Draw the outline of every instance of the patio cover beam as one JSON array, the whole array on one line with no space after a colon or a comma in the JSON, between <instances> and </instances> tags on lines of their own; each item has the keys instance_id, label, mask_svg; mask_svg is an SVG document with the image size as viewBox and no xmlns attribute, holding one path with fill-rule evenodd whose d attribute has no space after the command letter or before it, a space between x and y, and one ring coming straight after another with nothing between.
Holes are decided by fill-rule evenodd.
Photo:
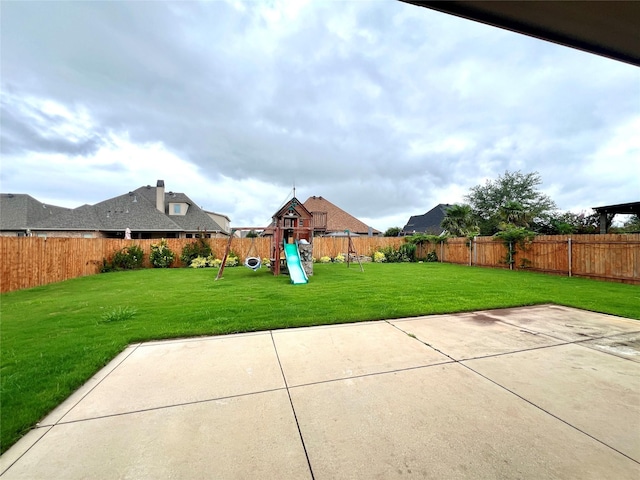
<instances>
[{"instance_id":1,"label":"patio cover beam","mask_svg":"<svg viewBox=\"0 0 640 480\"><path fill-rule=\"evenodd\" d=\"M432 1L402 0L402 1L498 27L624 62L640 67L640 2L636 1Z\"/></svg>"}]
</instances>

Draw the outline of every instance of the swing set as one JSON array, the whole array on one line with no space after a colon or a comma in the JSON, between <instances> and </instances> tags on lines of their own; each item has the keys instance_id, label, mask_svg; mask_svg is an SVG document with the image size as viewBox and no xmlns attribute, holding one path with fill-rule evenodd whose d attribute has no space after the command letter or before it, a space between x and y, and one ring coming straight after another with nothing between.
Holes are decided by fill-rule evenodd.
<instances>
[{"instance_id":1,"label":"swing set","mask_svg":"<svg viewBox=\"0 0 640 480\"><path fill-rule=\"evenodd\" d=\"M261 258L257 254L256 250L253 257L251 254L256 249L255 242L255 236L251 238L251 243L248 251L245 257L244 266L251 269L255 272L262 266L262 262ZM261 228L254 228L245 227L241 228L235 228L231 230L230 234L218 273L215 279L216 281L222 278L223 273L230 250L231 244L236 231L253 231L263 229Z\"/></svg>"},{"instance_id":2,"label":"swing set","mask_svg":"<svg viewBox=\"0 0 640 480\"><path fill-rule=\"evenodd\" d=\"M354 246L350 232L348 229L344 231L347 233L348 241L348 248L346 264L347 262L347 268L349 268L351 261L352 255L356 259L360 267L361 272L365 272L364 271L360 257Z\"/></svg>"}]
</instances>

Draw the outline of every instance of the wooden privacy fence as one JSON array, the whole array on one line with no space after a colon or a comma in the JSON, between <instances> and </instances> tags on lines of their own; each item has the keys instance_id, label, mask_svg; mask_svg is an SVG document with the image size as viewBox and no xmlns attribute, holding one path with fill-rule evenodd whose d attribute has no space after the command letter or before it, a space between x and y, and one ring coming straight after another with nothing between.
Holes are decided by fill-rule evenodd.
<instances>
[{"instance_id":1,"label":"wooden privacy fence","mask_svg":"<svg viewBox=\"0 0 640 480\"><path fill-rule=\"evenodd\" d=\"M522 250L518 249L511 264L506 262L507 248L492 237L478 237L471 242L464 238L452 238L443 244L425 245L417 254L424 257L430 250L435 250L440 262L504 268L527 269L544 272L640 284L640 234L609 234L603 235L538 236ZM32 287L98 273L104 258L111 258L115 251L132 244L140 245L145 254L145 266L150 267L148 259L152 244L160 240L139 240L19 237L0 237L0 291L5 292ZM270 238L245 239L233 239L231 248L243 262L247 256L270 257ZM377 249L389 246L396 248L405 243L405 239L396 237L352 237L353 246L358 254L368 256ZM348 252L348 239L344 237L318 237L313 240L313 257L328 256L332 258ZM179 257L185 245L194 241L193 239L166 239L168 246L177 255L173 267L180 266ZM218 259L222 257L227 242L225 238L207 239Z\"/></svg>"},{"instance_id":2,"label":"wooden privacy fence","mask_svg":"<svg viewBox=\"0 0 640 480\"><path fill-rule=\"evenodd\" d=\"M146 240L19 237L0 237L0 293L33 287L99 273L104 259L110 259L114 252L126 246L135 244L143 249L145 256L144 266L150 267L149 256L152 244L161 241L157 239ZM242 263L248 255L263 258L270 258L270 238L264 238L234 238L230 249L237 254ZM328 256L332 257L348 251L348 238L315 238L313 252L314 257ZM368 255L377 248L387 245L397 246L405 242L400 238L368 237L352 237L354 246L359 254ZM167 245L177 255L172 267L181 267L179 257L185 245L194 242L194 239L166 239ZM227 238L206 239L217 258L222 258L227 242Z\"/></svg>"},{"instance_id":3,"label":"wooden privacy fence","mask_svg":"<svg viewBox=\"0 0 640 480\"><path fill-rule=\"evenodd\" d=\"M612 281L640 284L640 234L607 234L605 235L569 235L537 236L530 242L525 243L524 248L516 245L514 255L509 260L507 247L500 241L492 237L477 237L471 242L464 238L449 239L446 244L437 246L436 250L440 261L479 266L533 270L541 272L593 278Z\"/></svg>"}]
</instances>

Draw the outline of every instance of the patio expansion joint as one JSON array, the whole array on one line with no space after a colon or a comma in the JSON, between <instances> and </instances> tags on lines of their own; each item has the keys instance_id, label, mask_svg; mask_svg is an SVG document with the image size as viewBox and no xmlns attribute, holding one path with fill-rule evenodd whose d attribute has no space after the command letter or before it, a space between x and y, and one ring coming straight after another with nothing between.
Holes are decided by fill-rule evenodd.
<instances>
[{"instance_id":1,"label":"patio expansion joint","mask_svg":"<svg viewBox=\"0 0 640 480\"><path fill-rule=\"evenodd\" d=\"M594 340L606 338L610 338L626 334L639 333L637 332L626 332L609 336L597 337L591 337L574 341L569 341L562 339L540 332L521 330L536 335L540 334L564 342L558 344L535 347L526 349L458 360L432 346L412 335L396 325L384 320L388 323L410 337L428 347L450 358L453 362L443 362L458 364L492 383L502 389L517 397L548 415L560 421L570 427L620 454L638 464L640 464L640 462L626 454L570 423L504 386L488 377L480 373L464 363L466 361L503 356L523 352L546 349L574 344L578 344ZM521 326L502 322L508 325L521 329ZM609 352L601 352L620 358L622 358ZM579 345L588 348L598 351L597 349L583 345Z\"/></svg>"},{"instance_id":2,"label":"patio expansion joint","mask_svg":"<svg viewBox=\"0 0 640 480\"><path fill-rule=\"evenodd\" d=\"M465 368L495 385L498 387L515 396L532 406L538 409L548 415L563 423L569 427L581 433L630 460L640 465L640 461L631 457L612 446L574 425L554 414L521 395L490 378L475 370L471 367L461 362L456 362Z\"/></svg>"},{"instance_id":3,"label":"patio expansion joint","mask_svg":"<svg viewBox=\"0 0 640 480\"><path fill-rule=\"evenodd\" d=\"M292 400L290 391L289 387L279 355L273 334L273 330L270 330L269 333L271 337L272 343L276 357L281 373L287 394L298 432L305 456L309 471L312 480L315 480L315 478L309 456L300 425L294 405Z\"/></svg>"},{"instance_id":4,"label":"patio expansion joint","mask_svg":"<svg viewBox=\"0 0 640 480\"><path fill-rule=\"evenodd\" d=\"M124 357L102 378L86 392L71 406L68 409L59 419L51 424L52 427L59 424L70 423L63 421L66 416L80 403L92 392L104 381L137 350L143 344L138 344ZM35 427L40 427L39 422ZM42 426L48 426L47 424Z\"/></svg>"},{"instance_id":5,"label":"patio expansion joint","mask_svg":"<svg viewBox=\"0 0 640 480\"><path fill-rule=\"evenodd\" d=\"M454 360L449 360L440 362L422 365L400 368L389 370L383 370L374 372L355 375L345 377L341 377L293 385L292 385L287 388L292 389L337 382L355 379L371 377L382 375L394 374L395 373L421 369L453 364L458 362Z\"/></svg>"},{"instance_id":6,"label":"patio expansion joint","mask_svg":"<svg viewBox=\"0 0 640 480\"><path fill-rule=\"evenodd\" d=\"M521 325L507 321L503 318L495 317L497 321L505 325L519 329L523 332L530 333L536 335L540 335L564 342L567 344L578 344L595 340L598 340L614 338L618 336L640 334L640 329L626 332L621 332L609 335L591 336L584 335L586 337L575 340L568 340L559 336L551 332L540 332L533 328L525 327ZM579 332L578 335L582 335Z\"/></svg>"},{"instance_id":7,"label":"patio expansion joint","mask_svg":"<svg viewBox=\"0 0 640 480\"><path fill-rule=\"evenodd\" d=\"M595 336L591 337L587 336L577 340L567 340L551 333L537 332L535 334L544 336L552 339L561 341L562 343L546 346L533 348L527 350L535 350L539 348L547 348L568 345L575 345L625 360L630 361L635 361L631 359L620 355L613 352L601 349L588 345L582 345L590 342L600 340L614 339L618 337L630 335L640 334L640 330L635 331L623 332L608 335ZM518 325L507 323L509 322L502 322L510 326L519 327ZM510 353L519 353L517 352L509 352L504 354L490 355L493 356L504 355ZM477 359L475 358L468 358L466 360ZM480 359L485 357L476 357ZM520 330L524 332L526 330Z\"/></svg>"},{"instance_id":8,"label":"patio expansion joint","mask_svg":"<svg viewBox=\"0 0 640 480\"><path fill-rule=\"evenodd\" d=\"M384 320L384 322L411 338L441 354L445 356L455 363L459 360L457 360L446 353L438 349L422 340L418 338L413 334L404 330L389 320ZM446 363L448 362L443 362Z\"/></svg>"},{"instance_id":9,"label":"patio expansion joint","mask_svg":"<svg viewBox=\"0 0 640 480\"><path fill-rule=\"evenodd\" d=\"M533 347L510 351L503 352L492 354L482 355L475 357L468 357L457 360L457 363L467 361L498 357L521 353L524 353L532 351L548 349L569 345L574 342L564 341L566 342L550 345L546 345Z\"/></svg>"},{"instance_id":10,"label":"patio expansion joint","mask_svg":"<svg viewBox=\"0 0 640 480\"><path fill-rule=\"evenodd\" d=\"M99 385L141 345L137 344L133 350L123 358L102 378L93 386L64 413L59 419L54 422L45 424L36 423L36 424L33 430L46 429L46 431L11 463L5 470L0 472L0 476L4 475L9 469L40 442L55 426L72 422L63 422L64 417L70 413L77 405Z\"/></svg>"},{"instance_id":11,"label":"patio expansion joint","mask_svg":"<svg viewBox=\"0 0 640 480\"><path fill-rule=\"evenodd\" d=\"M93 417L67 421L61 421L50 427L52 428L58 425L64 425L85 422L107 418L117 417L131 415L135 414L168 409L185 406L209 403L237 398L245 397L284 390L286 388L282 387L280 388L276 388L225 396L185 402L176 403L168 405L133 410L111 414L94 416Z\"/></svg>"},{"instance_id":12,"label":"patio expansion joint","mask_svg":"<svg viewBox=\"0 0 640 480\"><path fill-rule=\"evenodd\" d=\"M25 455L33 448L34 448L37 443L55 426L53 425L47 425L40 427L36 427L32 430L42 429L46 429L46 432L43 433L40 438L34 442L19 455L9 464L8 464L4 470L0 471L0 478L8 471ZM2 456L6 454L8 450L2 454Z\"/></svg>"},{"instance_id":13,"label":"patio expansion joint","mask_svg":"<svg viewBox=\"0 0 640 480\"><path fill-rule=\"evenodd\" d=\"M464 361L495 357L536 350L556 347L570 344L574 342L550 337L556 340L562 340L562 343L558 343L550 345L539 346L491 354L482 355L475 357L459 358L457 359L428 343L418 338L412 334L404 330L398 326L387 321L392 326L396 328L408 336L439 353L451 359L452 362L458 363ZM521 332L536 335L546 335L542 333L519 329ZM520 328L515 325L509 325L516 327ZM442 362L446 364L450 362Z\"/></svg>"}]
</instances>

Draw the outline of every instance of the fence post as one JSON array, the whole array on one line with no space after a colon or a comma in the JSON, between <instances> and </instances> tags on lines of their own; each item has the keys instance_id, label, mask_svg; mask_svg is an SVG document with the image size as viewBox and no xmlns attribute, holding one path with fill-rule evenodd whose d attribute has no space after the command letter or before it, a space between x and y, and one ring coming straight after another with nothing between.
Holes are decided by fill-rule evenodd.
<instances>
[{"instance_id":1,"label":"fence post","mask_svg":"<svg viewBox=\"0 0 640 480\"><path fill-rule=\"evenodd\" d=\"M572 240L570 236L568 239L568 276L571 277L572 275Z\"/></svg>"},{"instance_id":2,"label":"fence post","mask_svg":"<svg viewBox=\"0 0 640 480\"><path fill-rule=\"evenodd\" d=\"M443 263L444 251L444 243L443 241L440 243L441 247L440 263Z\"/></svg>"},{"instance_id":3,"label":"fence post","mask_svg":"<svg viewBox=\"0 0 640 480\"><path fill-rule=\"evenodd\" d=\"M478 249L477 236L474 236L473 239L474 246L473 251L473 263L477 265L478 263L478 258L477 260L478 254Z\"/></svg>"},{"instance_id":4,"label":"fence post","mask_svg":"<svg viewBox=\"0 0 640 480\"><path fill-rule=\"evenodd\" d=\"M473 244L472 239L468 239L467 241L469 242L469 266L472 266L472 258Z\"/></svg>"},{"instance_id":5,"label":"fence post","mask_svg":"<svg viewBox=\"0 0 640 480\"><path fill-rule=\"evenodd\" d=\"M509 262L510 270L513 270L513 260L512 247L512 243L510 240L509 245L509 254L508 259L509 257Z\"/></svg>"}]
</instances>

